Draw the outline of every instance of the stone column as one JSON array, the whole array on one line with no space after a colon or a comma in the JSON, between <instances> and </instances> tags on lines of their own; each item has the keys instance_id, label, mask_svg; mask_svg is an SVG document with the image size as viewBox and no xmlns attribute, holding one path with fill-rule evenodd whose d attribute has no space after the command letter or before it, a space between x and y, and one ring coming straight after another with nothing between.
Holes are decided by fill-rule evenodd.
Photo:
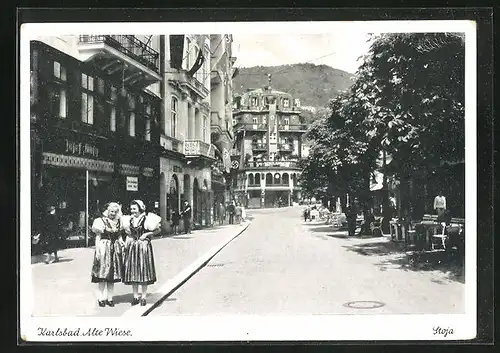
<instances>
[{"instance_id":1,"label":"stone column","mask_svg":"<svg viewBox=\"0 0 500 353\"><path fill-rule=\"evenodd\" d=\"M188 104L188 128L187 139L195 139L195 109L193 104Z\"/></svg>"}]
</instances>

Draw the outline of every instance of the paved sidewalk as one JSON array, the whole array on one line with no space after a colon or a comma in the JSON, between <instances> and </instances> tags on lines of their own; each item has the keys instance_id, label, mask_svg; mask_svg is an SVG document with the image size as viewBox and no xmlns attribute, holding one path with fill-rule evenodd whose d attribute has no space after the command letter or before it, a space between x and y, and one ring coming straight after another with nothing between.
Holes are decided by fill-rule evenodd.
<instances>
[{"instance_id":1,"label":"paved sidewalk","mask_svg":"<svg viewBox=\"0 0 500 353\"><path fill-rule=\"evenodd\" d=\"M64 316L68 317L87 316L118 317L122 315L131 308L130 302L132 298L132 287L119 283L115 284L114 296L115 308L108 307L102 308L97 305L96 293L97 285L90 282L90 274L94 252L92 248L75 248L60 251L60 262L51 264L40 263L37 258L32 258L33 298L33 316ZM166 237L153 240L153 247L158 282L148 287L148 303L152 303L162 298L156 298L154 293L165 283L186 268L213 247L235 236L247 227L243 225L225 225L217 227L195 231L191 234Z\"/></svg>"}]
</instances>

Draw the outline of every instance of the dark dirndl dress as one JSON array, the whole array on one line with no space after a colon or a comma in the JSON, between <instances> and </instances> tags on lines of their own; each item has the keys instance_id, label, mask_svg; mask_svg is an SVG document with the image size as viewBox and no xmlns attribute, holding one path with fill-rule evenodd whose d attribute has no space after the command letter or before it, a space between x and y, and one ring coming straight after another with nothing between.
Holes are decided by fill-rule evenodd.
<instances>
[{"instance_id":1,"label":"dark dirndl dress","mask_svg":"<svg viewBox=\"0 0 500 353\"><path fill-rule=\"evenodd\" d=\"M92 269L91 279L92 283L105 282L120 282L123 278L123 247L119 240L119 238L123 236L123 231L119 220L117 230L113 230L109 222L106 218L102 218L105 229L99 240L95 245L95 254Z\"/></svg>"},{"instance_id":2,"label":"dark dirndl dress","mask_svg":"<svg viewBox=\"0 0 500 353\"><path fill-rule=\"evenodd\" d=\"M144 215L135 228L130 218L130 233L125 252L125 262L123 284L136 284L147 285L155 283L157 279L155 269L153 250L150 237L144 240L138 239L147 231L144 226L146 217Z\"/></svg>"}]
</instances>

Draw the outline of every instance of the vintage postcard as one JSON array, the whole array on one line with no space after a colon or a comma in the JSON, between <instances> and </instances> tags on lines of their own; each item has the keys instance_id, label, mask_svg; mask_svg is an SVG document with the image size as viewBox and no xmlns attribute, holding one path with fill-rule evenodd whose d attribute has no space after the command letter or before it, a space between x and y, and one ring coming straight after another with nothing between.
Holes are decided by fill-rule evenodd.
<instances>
[{"instance_id":1,"label":"vintage postcard","mask_svg":"<svg viewBox=\"0 0 500 353\"><path fill-rule=\"evenodd\" d=\"M452 340L473 339L476 335L476 24L472 21L414 21L355 22L95 23L24 24L21 28L20 69L21 212L20 233L20 337L27 342L145 341Z\"/></svg>"}]
</instances>

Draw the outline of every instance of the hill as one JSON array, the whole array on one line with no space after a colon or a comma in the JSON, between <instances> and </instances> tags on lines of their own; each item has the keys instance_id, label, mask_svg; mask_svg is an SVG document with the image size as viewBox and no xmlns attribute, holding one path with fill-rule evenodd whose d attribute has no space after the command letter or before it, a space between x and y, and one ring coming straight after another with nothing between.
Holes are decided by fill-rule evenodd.
<instances>
[{"instance_id":1,"label":"hill","mask_svg":"<svg viewBox=\"0 0 500 353\"><path fill-rule=\"evenodd\" d=\"M233 80L233 86L235 93L241 94L250 88L260 88L268 85L268 74L272 73L272 88L289 93L295 98L299 98L302 106L312 106L318 108L323 107L341 91L350 87L353 82L351 78L353 75L347 72L330 67L326 65L317 65L309 63L299 64L276 66L269 67L263 66L259 66L247 68L239 68L239 73Z\"/></svg>"}]
</instances>

